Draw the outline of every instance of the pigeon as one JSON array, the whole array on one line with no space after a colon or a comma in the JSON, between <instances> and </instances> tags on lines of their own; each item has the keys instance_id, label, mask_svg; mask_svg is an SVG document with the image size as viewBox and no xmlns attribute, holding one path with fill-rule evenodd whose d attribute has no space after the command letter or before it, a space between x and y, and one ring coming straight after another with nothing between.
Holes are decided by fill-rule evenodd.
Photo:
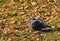
<instances>
[{"instance_id":1,"label":"pigeon","mask_svg":"<svg viewBox=\"0 0 60 41\"><path fill-rule=\"evenodd\" d=\"M40 30L45 31L51 31L52 30L49 26L45 25L42 21L34 18L30 18L30 25L28 26L32 27L33 30L38 31Z\"/></svg>"}]
</instances>

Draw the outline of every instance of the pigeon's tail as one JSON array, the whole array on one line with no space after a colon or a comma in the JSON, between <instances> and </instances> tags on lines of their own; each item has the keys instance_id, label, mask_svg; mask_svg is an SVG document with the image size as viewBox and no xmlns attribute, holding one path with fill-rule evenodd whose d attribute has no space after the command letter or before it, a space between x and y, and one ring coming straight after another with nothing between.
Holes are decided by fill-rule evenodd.
<instances>
[{"instance_id":1,"label":"pigeon's tail","mask_svg":"<svg viewBox=\"0 0 60 41\"><path fill-rule=\"evenodd\" d=\"M43 31L52 31L52 29L48 27L40 29Z\"/></svg>"}]
</instances>

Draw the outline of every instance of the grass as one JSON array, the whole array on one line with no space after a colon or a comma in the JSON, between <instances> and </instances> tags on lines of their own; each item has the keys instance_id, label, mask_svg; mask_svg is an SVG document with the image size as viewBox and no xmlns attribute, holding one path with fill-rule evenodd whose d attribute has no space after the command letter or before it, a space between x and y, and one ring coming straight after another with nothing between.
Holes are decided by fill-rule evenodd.
<instances>
[{"instance_id":1,"label":"grass","mask_svg":"<svg viewBox=\"0 0 60 41\"><path fill-rule=\"evenodd\" d=\"M59 8L60 10L60 0L57 0L53 1L55 0L50 1L52 0L47 1L41 0L43 1L37 0L0 0L0 41L40 41L39 39L41 39L41 41L55 41L60 41L60 30L57 29L60 29L60 24L59 26L60 22L60 18L59 20L60 17L60 13L59 15L60 11ZM32 16L33 17L37 18L41 20L46 24L52 27L50 28L53 28L53 31L51 32L46 32L40 31L40 33L38 33L38 32L33 30L33 29L28 26L29 24L29 20Z\"/></svg>"}]
</instances>

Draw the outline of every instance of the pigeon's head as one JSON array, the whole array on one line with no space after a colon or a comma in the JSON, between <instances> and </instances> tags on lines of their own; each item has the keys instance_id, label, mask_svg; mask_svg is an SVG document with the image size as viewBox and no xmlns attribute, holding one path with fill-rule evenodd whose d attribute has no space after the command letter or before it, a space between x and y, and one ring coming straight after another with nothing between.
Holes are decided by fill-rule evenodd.
<instances>
[{"instance_id":1,"label":"pigeon's head","mask_svg":"<svg viewBox=\"0 0 60 41\"><path fill-rule=\"evenodd\" d=\"M35 21L33 20L38 20L34 18L30 18L30 22Z\"/></svg>"}]
</instances>

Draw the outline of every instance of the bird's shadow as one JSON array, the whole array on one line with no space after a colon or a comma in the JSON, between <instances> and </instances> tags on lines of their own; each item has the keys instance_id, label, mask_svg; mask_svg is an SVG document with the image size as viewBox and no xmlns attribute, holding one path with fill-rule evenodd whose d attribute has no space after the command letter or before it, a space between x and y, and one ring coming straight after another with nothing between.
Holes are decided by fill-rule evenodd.
<instances>
[{"instance_id":1,"label":"bird's shadow","mask_svg":"<svg viewBox=\"0 0 60 41\"><path fill-rule=\"evenodd\" d=\"M52 30L55 32L56 31L60 31L60 28L57 28Z\"/></svg>"},{"instance_id":2,"label":"bird's shadow","mask_svg":"<svg viewBox=\"0 0 60 41\"><path fill-rule=\"evenodd\" d=\"M53 29L50 31L42 31L40 32L52 33L57 31L60 32L60 28L58 29Z\"/></svg>"}]
</instances>

